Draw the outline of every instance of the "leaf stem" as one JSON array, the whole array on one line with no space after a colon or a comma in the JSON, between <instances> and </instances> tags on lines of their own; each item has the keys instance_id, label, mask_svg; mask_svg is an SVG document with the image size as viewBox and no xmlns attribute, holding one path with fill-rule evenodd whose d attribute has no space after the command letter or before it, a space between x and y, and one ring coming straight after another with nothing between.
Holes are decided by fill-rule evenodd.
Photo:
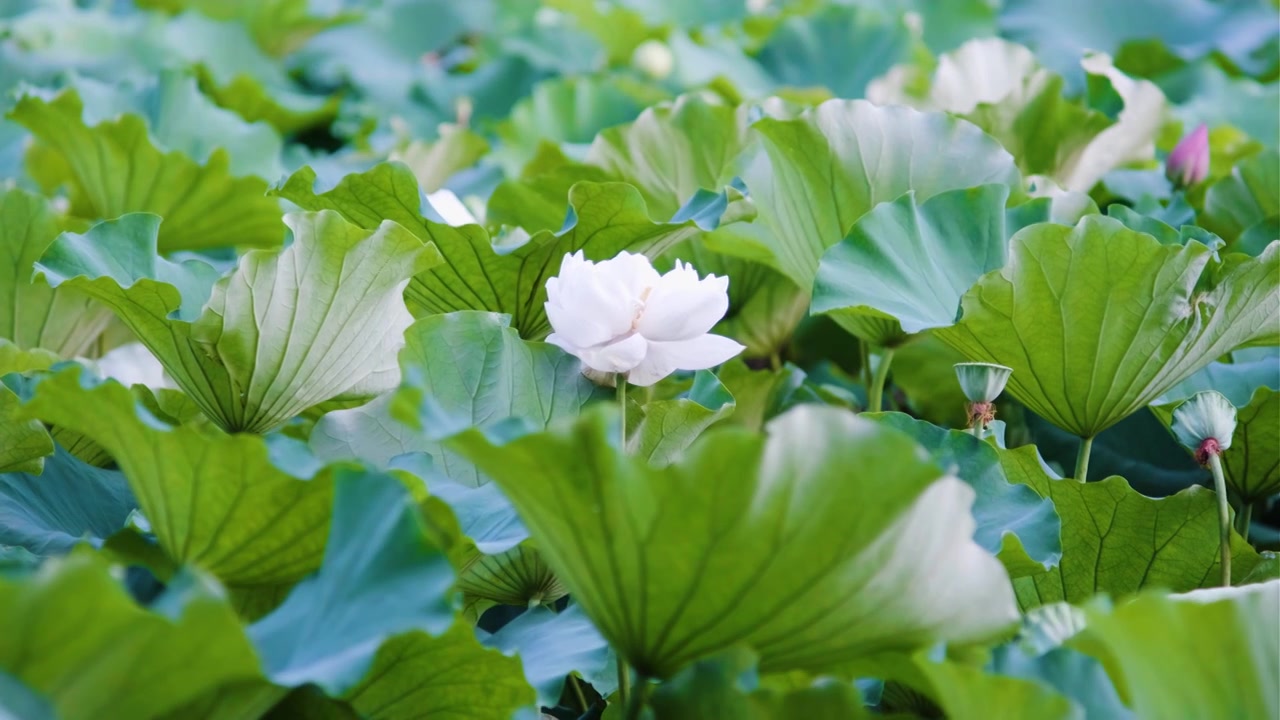
<instances>
[{"instance_id":1,"label":"leaf stem","mask_svg":"<svg viewBox=\"0 0 1280 720\"><path fill-rule=\"evenodd\" d=\"M882 408L884 390L894 352L893 348L883 348L880 360L868 392L868 410L872 412L879 412Z\"/></svg>"},{"instance_id":2,"label":"leaf stem","mask_svg":"<svg viewBox=\"0 0 1280 720\"><path fill-rule=\"evenodd\" d=\"M641 716L643 709L647 704L649 692L651 688L651 684L642 677L638 677L636 686L628 702L625 707L625 716L626 720L639 720Z\"/></svg>"},{"instance_id":3,"label":"leaf stem","mask_svg":"<svg viewBox=\"0 0 1280 720\"><path fill-rule=\"evenodd\" d=\"M1093 438L1081 438L1080 445L1078 451L1074 475L1076 480L1080 482L1087 482L1089 463Z\"/></svg>"},{"instance_id":4,"label":"leaf stem","mask_svg":"<svg viewBox=\"0 0 1280 720\"><path fill-rule=\"evenodd\" d=\"M1208 464L1214 479L1215 489L1218 501L1222 576L1222 587L1229 587L1231 583L1231 562L1230 539L1231 524L1230 519L1230 507L1228 501L1225 477L1219 454L1211 451L1208 456Z\"/></svg>"},{"instance_id":5,"label":"leaf stem","mask_svg":"<svg viewBox=\"0 0 1280 720\"><path fill-rule=\"evenodd\" d=\"M629 711L630 706L629 701L631 695L630 688L630 673L629 668L625 660L620 655L616 655L616 660L618 680L618 691L619 705Z\"/></svg>"},{"instance_id":6,"label":"leaf stem","mask_svg":"<svg viewBox=\"0 0 1280 720\"><path fill-rule=\"evenodd\" d=\"M1242 535L1247 542L1249 532L1253 507L1252 503L1246 501L1242 503L1241 510L1237 513L1236 526L1237 532Z\"/></svg>"},{"instance_id":7,"label":"leaf stem","mask_svg":"<svg viewBox=\"0 0 1280 720\"><path fill-rule=\"evenodd\" d=\"M863 386L869 394L871 383L870 358L869 345L865 340L859 339L860 374L861 380Z\"/></svg>"},{"instance_id":8,"label":"leaf stem","mask_svg":"<svg viewBox=\"0 0 1280 720\"><path fill-rule=\"evenodd\" d=\"M572 689L579 706L581 712L586 713L592 708L587 702L580 684L575 675L572 672L567 675L567 681Z\"/></svg>"},{"instance_id":9,"label":"leaf stem","mask_svg":"<svg viewBox=\"0 0 1280 720\"><path fill-rule=\"evenodd\" d=\"M781 370L783 365L779 351L776 351L771 353L769 358L770 364L770 368L773 372L777 372Z\"/></svg>"}]
</instances>

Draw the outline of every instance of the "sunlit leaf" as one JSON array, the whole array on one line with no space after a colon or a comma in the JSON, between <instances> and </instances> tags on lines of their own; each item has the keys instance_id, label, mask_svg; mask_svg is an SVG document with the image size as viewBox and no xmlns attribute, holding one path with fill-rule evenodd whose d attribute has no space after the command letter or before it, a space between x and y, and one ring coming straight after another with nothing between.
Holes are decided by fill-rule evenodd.
<instances>
[{"instance_id":1,"label":"sunlit leaf","mask_svg":"<svg viewBox=\"0 0 1280 720\"><path fill-rule=\"evenodd\" d=\"M273 463L264 439L250 435L229 435L188 426L170 428L140 409L127 389L115 382L97 383L74 366L40 381L28 406L33 415L83 434L104 446L119 465L162 550L174 563L191 565L208 571L230 586L248 588L280 585L300 579L319 566L327 532L332 494L332 478L327 472L308 480L290 474Z\"/></svg>"},{"instance_id":2,"label":"sunlit leaf","mask_svg":"<svg viewBox=\"0 0 1280 720\"><path fill-rule=\"evenodd\" d=\"M1198 485L1163 499L1152 499L1135 492L1123 478L1114 476L1098 482L1082 483L1072 479L1055 479L1046 474L1032 446L1001 452L1000 459L1010 480L1024 483L1052 501L1061 520L1062 554L1057 567L1044 574L1013 580L1019 603L1025 609L1060 601L1080 604L1099 592L1119 599L1149 587L1183 591L1215 585L1220 581L1218 545L1217 502L1212 492ZM1238 534L1232 534L1232 577L1244 578L1260 558Z\"/></svg>"},{"instance_id":3,"label":"sunlit leaf","mask_svg":"<svg viewBox=\"0 0 1280 720\"><path fill-rule=\"evenodd\" d=\"M497 445L473 430L450 442L501 485L521 514L545 556L610 643L643 675L666 677L692 661L742 641L758 650L766 667L819 669L887 649L918 647L938 639L977 640L1002 631L1012 618L1012 600L1003 568L972 541L973 519L960 509L972 504L973 491L923 458L908 437L833 409L799 408L772 423L768 437L734 429L710 433L664 470L621 457L609 436L617 434L607 412L588 412L575 424ZM937 593L913 593L914 579L928 575L932 587L949 587L945 606ZM849 469L891 466L897 481L883 484L874 471L850 475ZM950 547L944 559L930 548Z\"/></svg>"},{"instance_id":4,"label":"sunlit leaf","mask_svg":"<svg viewBox=\"0 0 1280 720\"><path fill-rule=\"evenodd\" d=\"M765 238L774 264L803 288L811 287L822 253L845 236L855 221L878 203L895 199L911 189L919 203L941 192L988 183L1015 184L1020 180L1012 159L995 141L973 126L940 113L921 113L904 107L878 107L865 101L831 100L793 120L765 118L752 125L762 144L744 160L742 176L759 210L759 221L771 232Z\"/></svg>"},{"instance_id":5,"label":"sunlit leaf","mask_svg":"<svg viewBox=\"0 0 1280 720\"><path fill-rule=\"evenodd\" d=\"M9 116L31 129L43 146L60 156L64 171L55 181L69 185L72 215L89 220L115 218L126 213L145 212L161 214L166 222L158 244L161 251L229 246L246 247L270 247L279 245L283 236L279 228L280 209L277 200L266 196L267 181L253 176L234 177L230 170L230 157L225 150L214 150L203 164L176 150L165 152L151 144L146 123L137 115L126 115L91 126L82 119L82 102L74 91L68 91L49 102L32 95L23 96Z\"/></svg>"},{"instance_id":6,"label":"sunlit leaf","mask_svg":"<svg viewBox=\"0 0 1280 720\"><path fill-rule=\"evenodd\" d=\"M1007 392L1058 427L1084 438L1091 437L1157 398L1170 387L1233 348L1276 343L1280 317L1280 243L1273 244L1260 259L1231 254L1219 260L1209 248L1197 242L1170 247L1102 216L1086 216L1074 228L1051 224L1037 224L1020 231L1011 241L1010 258L1004 269L987 274L964 296L959 324L937 330L938 336L973 361L994 362L1014 368Z\"/></svg>"},{"instance_id":7,"label":"sunlit leaf","mask_svg":"<svg viewBox=\"0 0 1280 720\"><path fill-rule=\"evenodd\" d=\"M110 308L153 353L176 382L216 424L229 431L266 432L308 408L337 396L368 397L395 386L400 376L393 357L403 342L402 333L412 321L400 295L411 276L440 261L438 252L390 221L369 232L348 224L335 212L289 214L286 219L295 241L282 252L254 252L243 257L234 271L219 278L215 268L196 259L176 264L155 255L159 217L137 213L96 225L83 235L65 233L54 243L37 268L54 286L80 289Z\"/></svg>"},{"instance_id":8,"label":"sunlit leaf","mask_svg":"<svg viewBox=\"0 0 1280 720\"><path fill-rule=\"evenodd\" d=\"M1070 644L1099 658L1138 717L1184 718L1210 717L1271 717L1280 711L1280 689L1273 680L1280 667L1280 579L1259 585L1195 591L1181 595L1146 594L1113 608L1099 601L1085 607L1086 630Z\"/></svg>"},{"instance_id":9,"label":"sunlit leaf","mask_svg":"<svg viewBox=\"0 0 1280 720\"><path fill-rule=\"evenodd\" d=\"M51 562L26 580L0 577L0 632L6 640L0 644L0 668L45 695L64 720L90 720L120 713L132 717L157 717L225 684L252 679L258 676L258 661L234 613L213 583L190 573L175 579L150 609L139 607L113 576L104 560L90 553L79 553Z\"/></svg>"}]
</instances>

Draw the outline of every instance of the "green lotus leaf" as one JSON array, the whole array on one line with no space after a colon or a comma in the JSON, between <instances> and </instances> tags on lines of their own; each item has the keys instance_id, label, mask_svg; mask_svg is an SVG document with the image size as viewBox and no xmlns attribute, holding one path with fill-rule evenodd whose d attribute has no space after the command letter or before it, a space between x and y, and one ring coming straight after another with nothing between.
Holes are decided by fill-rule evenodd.
<instances>
[{"instance_id":1,"label":"green lotus leaf","mask_svg":"<svg viewBox=\"0 0 1280 720\"><path fill-rule=\"evenodd\" d=\"M31 130L47 153L42 168L51 168L49 157L59 157L57 184L69 184L71 199L70 214L88 220L115 218L130 212L153 212L167 220L157 246L162 252L220 247L275 247L281 242L279 201L266 196L267 181L253 176L232 177L229 154L224 150L214 150L203 165L179 150L164 152L150 142L146 121L132 114L90 126L82 118L83 103L74 90L66 91L49 102L30 94L21 98L9 116Z\"/></svg>"},{"instance_id":2,"label":"green lotus leaf","mask_svg":"<svg viewBox=\"0 0 1280 720\"><path fill-rule=\"evenodd\" d=\"M998 140L1017 159L1019 168L1028 175L1043 175L1070 191L1088 191L1109 171L1130 162L1152 160L1156 140L1165 120L1166 102L1162 91L1151 81L1134 79L1116 69L1107 55L1090 55L1080 63L1094 83L1109 83L1121 107L1112 114L1066 98L1064 78L1040 66L1030 49L998 37L974 39L938 58L927 92L921 96L913 95L906 86L909 72L892 73L874 86L868 97L879 104L902 103L923 109L950 112L973 123Z\"/></svg>"},{"instance_id":3,"label":"green lotus leaf","mask_svg":"<svg viewBox=\"0 0 1280 720\"><path fill-rule=\"evenodd\" d=\"M378 649L371 667L361 682L341 696L364 717L373 720L413 720L424 717L447 717L462 720L487 720L491 718L512 717L516 710L534 703L534 693L522 674L519 660L482 646L476 638L475 630L465 623L456 623L438 638L420 630L400 635L383 643Z\"/></svg>"},{"instance_id":4,"label":"green lotus leaf","mask_svg":"<svg viewBox=\"0 0 1280 720\"><path fill-rule=\"evenodd\" d=\"M1199 223L1229 243L1234 249L1254 255L1260 255L1270 242L1280 236L1280 151L1272 149L1244 160L1231 170L1231 174L1212 184L1205 193L1203 211L1197 218Z\"/></svg>"},{"instance_id":5,"label":"green lotus leaf","mask_svg":"<svg viewBox=\"0 0 1280 720\"><path fill-rule=\"evenodd\" d=\"M440 128L440 137L433 142L413 141L391 153L390 159L404 163L413 173L423 192L432 193L442 189L447 181L457 173L476 164L488 153L490 146L486 139L468 128L456 125L442 124Z\"/></svg>"},{"instance_id":6,"label":"green lotus leaf","mask_svg":"<svg viewBox=\"0 0 1280 720\"><path fill-rule=\"evenodd\" d=\"M689 260L700 272L730 277L730 308L727 314L713 329L714 333L731 337L746 346L745 357L781 357L797 327L808 314L810 302L809 294L794 284L789 278L765 264L747 261L723 253L688 253ZM710 237L722 232L718 229Z\"/></svg>"},{"instance_id":7,"label":"green lotus leaf","mask_svg":"<svg viewBox=\"0 0 1280 720\"><path fill-rule=\"evenodd\" d=\"M1259 83L1255 79L1228 72L1209 56L1170 72L1160 79L1171 100L1178 104L1173 110L1185 129L1191 129L1203 122L1210 128L1210 139L1212 152L1210 178L1225 175L1234 163L1231 153L1245 147L1276 147L1280 142L1280 118L1269 111L1280 102L1280 87L1271 82ZM1214 140L1215 135L1234 136L1228 153L1219 153ZM1225 171L1219 172L1216 161L1219 154L1228 162Z\"/></svg>"},{"instance_id":8,"label":"green lotus leaf","mask_svg":"<svg viewBox=\"0 0 1280 720\"><path fill-rule=\"evenodd\" d=\"M374 661L375 652L388 638L419 629L437 637L455 623L450 591L455 577L444 551L430 539L418 506L407 488L395 477L342 468L333 474L333 511L323 563L316 574L298 584L280 606L251 626L248 633L262 659L265 673L276 684L291 686L314 683L333 695L342 695L361 681Z\"/></svg>"},{"instance_id":9,"label":"green lotus leaf","mask_svg":"<svg viewBox=\"0 0 1280 720\"><path fill-rule=\"evenodd\" d=\"M997 448L963 431L944 429L901 413L870 413L868 418L905 433L930 452L940 467L947 468L974 489L975 499L972 511L977 525L973 540L993 554L999 554L1008 536L1016 536L1022 549L1034 561L1028 568L1006 567L1012 577L1042 573L1057 563L1061 556L1060 524L1052 504L1030 488L1009 482L1002 467Z\"/></svg>"},{"instance_id":10,"label":"green lotus leaf","mask_svg":"<svg viewBox=\"0 0 1280 720\"><path fill-rule=\"evenodd\" d=\"M771 423L767 437L735 428L706 434L670 466L660 469L622 455L610 441L617 433L614 415L602 406L573 423L497 446L476 429L452 438L451 445L497 481L519 511L541 551L606 638L644 676L668 677L686 664L740 642L757 649L767 669L822 669L883 650L919 647L941 639L960 642L984 639L1007 628L1014 615L1007 577L997 561L970 540L975 523L965 509L974 501L971 488L941 473L906 436L832 408L801 407ZM950 587L945 605L935 593L912 592L919 578L928 576L932 587ZM895 483L883 483L870 468L894 467ZM929 548L947 546L946 563Z\"/></svg>"},{"instance_id":11,"label":"green lotus leaf","mask_svg":"<svg viewBox=\"0 0 1280 720\"><path fill-rule=\"evenodd\" d=\"M138 606L99 555L79 551L63 559L51 560L38 572L24 579L0 575L0 661L0 669L45 695L63 720L90 720L106 717L158 717L222 686L258 677L258 661L233 611L215 584L188 572L176 577L148 609Z\"/></svg>"},{"instance_id":12,"label":"green lotus leaf","mask_svg":"<svg viewBox=\"0 0 1280 720\"><path fill-rule=\"evenodd\" d=\"M81 540L99 546L108 537L124 527L127 518L137 505L122 474L117 471L101 469L82 462L59 446L44 464L43 472L39 476L22 472L0 473L0 545L20 546L38 556L66 553Z\"/></svg>"},{"instance_id":13,"label":"green lotus leaf","mask_svg":"<svg viewBox=\"0 0 1280 720\"><path fill-rule=\"evenodd\" d=\"M1181 225L1177 230L1165 221L1175 222L1172 218L1166 217L1162 218L1143 214L1127 206L1116 203L1107 208L1107 215L1121 222L1130 229L1151 235L1165 245L1184 245L1190 240L1196 240L1209 247L1219 247L1222 243L1221 238L1195 225Z\"/></svg>"},{"instance_id":14,"label":"green lotus leaf","mask_svg":"<svg viewBox=\"0 0 1280 720\"><path fill-rule=\"evenodd\" d=\"M447 449L438 438L474 426L487 430L514 421L539 430L555 419L575 416L582 406L600 391L582 376L578 362L553 346L521 340L506 316L470 311L425 317L408 329L400 359L404 377L400 392L379 398L362 407L331 412L321 419L312 432L311 447L322 459L357 458L382 466L392 463L426 480L431 493L445 501L458 513L462 530L474 544L461 554L458 586L472 600L516 605L552 602L566 592L534 548L521 542L528 536L510 506L472 462ZM398 457L425 452L429 463Z\"/></svg>"},{"instance_id":15,"label":"green lotus leaf","mask_svg":"<svg viewBox=\"0 0 1280 720\"><path fill-rule=\"evenodd\" d=\"M35 691L8 673L0 671L0 710L6 717L21 718L25 720L57 720L58 716L53 706L44 695Z\"/></svg>"},{"instance_id":16,"label":"green lotus leaf","mask_svg":"<svg viewBox=\"0 0 1280 720\"><path fill-rule=\"evenodd\" d=\"M216 20L197 12L185 12L164 21L159 51L172 62L176 60L196 73L202 90L220 106L238 114L249 122L266 121L283 134L290 135L332 121L338 110L340 99L336 94L327 96L311 94L300 87L283 64L263 52L247 26L238 22ZM236 0L230 5L218 3L229 8L246 3ZM195 1L212 5L207 0Z\"/></svg>"},{"instance_id":17,"label":"green lotus leaf","mask_svg":"<svg viewBox=\"0 0 1280 720\"><path fill-rule=\"evenodd\" d=\"M692 388L680 397L637 405L639 412L635 422L629 421L627 450L630 455L647 459L652 465L663 466L673 461L708 427L732 413L735 405L734 398L716 376L708 370L697 371Z\"/></svg>"},{"instance_id":18,"label":"green lotus leaf","mask_svg":"<svg viewBox=\"0 0 1280 720\"><path fill-rule=\"evenodd\" d=\"M632 123L602 130L592 142L584 161L587 165L601 169L615 179L630 183L640 190L649 209L659 216L674 216L681 206L701 190L715 191L729 183L734 160L747 144L748 137L742 112L730 106L715 103L697 95L683 95L673 101L648 108Z\"/></svg>"},{"instance_id":19,"label":"green lotus leaf","mask_svg":"<svg viewBox=\"0 0 1280 720\"><path fill-rule=\"evenodd\" d=\"M1157 61L1168 55L1186 58L1199 57L1220 51L1241 67L1269 66L1269 61L1250 54L1271 40L1273 34L1268 24L1274 17L1274 10L1265 3L1226 6L1200 0L1134 0L1119 6L1104 0L1084 0L1068 4L1045 0L1009 0L998 11L1001 34L1035 49L1040 60L1057 72L1065 73L1078 67L1080 57L1087 51L1119 52L1125 42L1135 38L1153 38L1162 41L1161 53L1152 53ZM1082 85L1078 70L1071 79L1074 89Z\"/></svg>"},{"instance_id":20,"label":"green lotus leaf","mask_svg":"<svg viewBox=\"0 0 1280 720\"><path fill-rule=\"evenodd\" d=\"M482 641L487 645L507 653L515 653L521 658L527 680L538 692L538 702L546 706L556 705L564 689L567 674L575 673L588 682L602 696L607 696L617 689L616 659L609 646L577 604L572 604L558 613L547 607L531 608Z\"/></svg>"},{"instance_id":21,"label":"green lotus leaf","mask_svg":"<svg viewBox=\"0 0 1280 720\"><path fill-rule=\"evenodd\" d=\"M975 188L942 192L917 205L913 192L881 204L860 217L846 237L824 253L814 282L812 312L830 314L838 323L865 318L898 321L905 332L914 333L954 324L963 294L985 273L1004 266L1006 257L1005 206L1010 189L1004 185L985 185Z\"/></svg>"},{"instance_id":22,"label":"green lotus leaf","mask_svg":"<svg viewBox=\"0 0 1280 720\"><path fill-rule=\"evenodd\" d=\"M281 162L282 142L279 132L264 122L249 123L234 113L219 107L201 92L194 75L176 70L164 70L152 81L116 85L79 78L74 87L83 104L82 119L86 125L96 125L125 114L136 114L145 120L151 139L159 149L180 152L200 164L207 163L214 150L224 149L229 157L229 172L234 176L254 175L269 181L279 178L284 172Z\"/></svg>"},{"instance_id":23,"label":"green lotus leaf","mask_svg":"<svg viewBox=\"0 0 1280 720\"><path fill-rule=\"evenodd\" d=\"M466 598L468 612L477 617L486 609L496 604L518 607L536 607L554 604L568 594L568 590L547 564L544 557L531 542L526 541L510 549L488 555L477 550L463 553L466 557L460 567L457 588Z\"/></svg>"},{"instance_id":24,"label":"green lotus leaf","mask_svg":"<svg viewBox=\"0 0 1280 720\"><path fill-rule=\"evenodd\" d=\"M761 687L757 675L755 654L743 648L736 648L694 663L654 690L651 702L655 717L665 720L860 720L871 717L858 690L850 683L829 679L821 679L807 685L797 681L793 687Z\"/></svg>"},{"instance_id":25,"label":"green lotus leaf","mask_svg":"<svg viewBox=\"0 0 1280 720\"><path fill-rule=\"evenodd\" d=\"M1155 401L1155 405L1166 405L1189 397L1200 391L1215 390L1224 395L1238 408L1248 404L1257 388L1266 387L1280 391L1280 346L1249 348L1231 353L1230 357L1211 363L1171 388Z\"/></svg>"},{"instance_id":26,"label":"green lotus leaf","mask_svg":"<svg viewBox=\"0 0 1280 720\"><path fill-rule=\"evenodd\" d=\"M54 442L47 429L38 421L24 416L21 410L21 398L9 387L0 380L0 472L41 474L46 457L55 452Z\"/></svg>"},{"instance_id":27,"label":"green lotus leaf","mask_svg":"<svg viewBox=\"0 0 1280 720\"><path fill-rule=\"evenodd\" d=\"M989 183L1016 185L1020 179L1011 157L992 139L970 124L939 113L923 113L904 107L879 107L865 101L831 100L791 121L766 117L752 126L761 143L745 155L741 174L758 209L758 221L769 231L761 236L775 266L803 288L811 288L822 254L845 236L858 218L881 202L893 200L912 190L920 203L941 192ZM937 147L947 147L947 153L932 150Z\"/></svg>"},{"instance_id":28,"label":"green lotus leaf","mask_svg":"<svg viewBox=\"0 0 1280 720\"><path fill-rule=\"evenodd\" d=\"M759 60L762 66L782 84L794 88L824 88L833 96L845 98L865 97L868 82L890 69L893 64L906 59L912 50L912 33L901 14L881 8L853 5L829 5L810 15L789 17L783 20L759 52ZM849 53L847 48L856 48L857 52Z\"/></svg>"},{"instance_id":29,"label":"green lotus leaf","mask_svg":"<svg viewBox=\"0 0 1280 720\"><path fill-rule=\"evenodd\" d=\"M1257 388L1246 405L1238 408L1234 433L1231 445L1221 456L1227 487L1247 504L1264 500L1280 491L1280 461L1274 449L1280 446L1280 392L1264 386ZM1152 410L1168 428L1172 425L1172 414L1181 401L1165 405L1153 405Z\"/></svg>"},{"instance_id":30,"label":"green lotus leaf","mask_svg":"<svg viewBox=\"0 0 1280 720\"><path fill-rule=\"evenodd\" d=\"M498 136L503 140L504 148L499 155L509 175L515 175L526 162L534 156L537 146L543 142L587 144L603 129L633 120L648 104L665 99L666 92L622 76L594 75L580 75L548 79L535 85L530 94L512 107L508 119L498 127Z\"/></svg>"},{"instance_id":31,"label":"green lotus leaf","mask_svg":"<svg viewBox=\"0 0 1280 720\"><path fill-rule=\"evenodd\" d=\"M347 175L334 189L318 194L313 190L316 175L309 167L296 172L276 192L307 210L333 209L358 226L372 228L387 219L397 222L438 247L446 262L428 273L418 274L406 291L406 302L417 316L465 310L484 310L512 315L512 324L525 339L541 339L551 331L544 309L546 280L558 273L562 256L582 249L589 260L609 259L622 250L653 256L702 231L694 221L653 222L637 189L621 183L578 183L569 191L569 217L559 232L540 231L514 249L496 250L486 232L476 225L453 227L428 221L420 215L421 194L410 169L399 163L384 163L364 173Z\"/></svg>"},{"instance_id":32,"label":"green lotus leaf","mask_svg":"<svg viewBox=\"0 0 1280 720\"><path fill-rule=\"evenodd\" d=\"M1280 492L1280 463L1274 450L1280 446L1280 393L1267 388L1259 388L1247 406L1239 409L1237 416L1237 425L1232 446L1221 455L1228 487L1249 503L1264 499Z\"/></svg>"},{"instance_id":33,"label":"green lotus leaf","mask_svg":"<svg viewBox=\"0 0 1280 720\"><path fill-rule=\"evenodd\" d=\"M31 279L34 266L60 232L57 220L44 199L13 187L0 195L0 336L20 349L40 348L67 358L84 353L106 326L111 314L106 309L92 302L86 294L70 289L53 289L46 282Z\"/></svg>"},{"instance_id":34,"label":"green lotus leaf","mask_svg":"<svg viewBox=\"0 0 1280 720\"><path fill-rule=\"evenodd\" d=\"M560 230L565 224L565 200L571 188L579 182L605 183L618 181L609 172L593 166L576 163L565 156L554 146L547 144L541 146L544 152L531 161L519 178L509 178L499 183L490 196L485 209L486 221L493 224L520 228L529 233Z\"/></svg>"},{"instance_id":35,"label":"green lotus leaf","mask_svg":"<svg viewBox=\"0 0 1280 720\"><path fill-rule=\"evenodd\" d=\"M287 694L287 690L270 684L262 679L257 679L226 684L209 690L193 700L160 716L161 720L189 720L196 717L205 720L233 720L237 718L264 717L276 707Z\"/></svg>"},{"instance_id":36,"label":"green lotus leaf","mask_svg":"<svg viewBox=\"0 0 1280 720\"><path fill-rule=\"evenodd\" d=\"M216 424L229 431L262 432L277 427L308 408L335 397L368 397L395 386L399 373L392 359L412 318L404 308L400 294L411 276L439 261L439 254L411 233L389 221L370 233L346 223L336 212L292 213L284 219L293 231L294 242L282 252L253 252L241 258L235 270L213 282L218 272L199 260L176 264L156 256L157 216L136 213L96 225L83 235L65 233L54 243L37 268L54 286L78 288L110 308L153 353L176 382Z\"/></svg>"},{"instance_id":37,"label":"green lotus leaf","mask_svg":"<svg viewBox=\"0 0 1280 720\"><path fill-rule=\"evenodd\" d=\"M908 713L911 717L938 715L959 720L1043 718L1057 720L1077 720L1083 716L1066 697L1045 684L1026 679L985 672L982 668L956 660L934 658L925 653L884 658L870 671L892 682L886 684L879 707L888 712Z\"/></svg>"},{"instance_id":38,"label":"green lotus leaf","mask_svg":"<svg viewBox=\"0 0 1280 720\"><path fill-rule=\"evenodd\" d=\"M436 469L453 481L475 487L489 481L469 460L448 450L438 438L475 426L484 429L515 419L535 431L560 418L573 416L600 391L582 375L577 360L551 345L522 340L510 325L510 318L502 315L470 311L431 316L417 321L405 334L405 348L399 353L404 383L390 403L390 415L415 432L412 441L403 441L393 454L424 451L433 457ZM346 420L359 417L350 411L339 411L322 420L316 431L332 436L361 437L357 434L382 430ZM375 462L385 462L393 456L382 452L357 455Z\"/></svg>"},{"instance_id":39,"label":"green lotus leaf","mask_svg":"<svg viewBox=\"0 0 1280 720\"><path fill-rule=\"evenodd\" d=\"M139 0L138 7L157 9L172 13L194 10L217 20L236 21L244 24L261 49L270 55L282 57L302 46L311 37L320 32L355 20L361 17L355 12L342 12L327 16L316 16L311 13L311 3L305 0Z\"/></svg>"},{"instance_id":40,"label":"green lotus leaf","mask_svg":"<svg viewBox=\"0 0 1280 720\"><path fill-rule=\"evenodd\" d=\"M937 336L973 361L992 362L1014 368L1007 392L1053 424L1083 438L1090 438L1157 398L1170 387L1236 347L1280 343L1280 247L1276 242L1258 260L1235 254L1218 260L1211 249L1195 241L1183 247L1162 245L1149 235L1131 231L1113 219L1088 215L1074 227L1040 223L1021 230L1011 241L1010 258L1004 269L986 274L963 298L960 323L936 330Z\"/></svg>"},{"instance_id":41,"label":"green lotus leaf","mask_svg":"<svg viewBox=\"0 0 1280 720\"><path fill-rule=\"evenodd\" d=\"M27 407L33 416L82 434L101 444L118 463L162 551L174 564L194 566L211 573L233 589L247 591L296 582L319 566L325 542L332 496L332 478L326 471L309 480L293 476L274 465L264 439L251 435L228 436L216 430L166 426L138 406L130 391L114 381L96 383L78 367L71 367L40 380Z\"/></svg>"},{"instance_id":42,"label":"green lotus leaf","mask_svg":"<svg viewBox=\"0 0 1280 720\"><path fill-rule=\"evenodd\" d=\"M1085 606L1086 629L1069 644L1101 660L1126 701L1138 717L1191 719L1207 717L1264 718L1280 714L1280 688L1274 681L1280 665L1280 579L1242 587L1199 590L1180 595L1148 593L1113 608L1100 601Z\"/></svg>"},{"instance_id":43,"label":"green lotus leaf","mask_svg":"<svg viewBox=\"0 0 1280 720\"><path fill-rule=\"evenodd\" d=\"M932 334L926 333L921 337L896 349L893 358L893 385L905 394L912 415L944 427L965 427L967 423L967 400L956 378L954 365L966 360L956 351L935 338Z\"/></svg>"},{"instance_id":44,"label":"green lotus leaf","mask_svg":"<svg viewBox=\"0 0 1280 720\"><path fill-rule=\"evenodd\" d=\"M1244 579L1238 585L1257 584L1280 578L1280 554L1273 551L1261 551L1261 559Z\"/></svg>"},{"instance_id":45,"label":"green lotus leaf","mask_svg":"<svg viewBox=\"0 0 1280 720\"><path fill-rule=\"evenodd\" d=\"M1048 476L1033 446L998 453L1008 479L1026 484L1052 501L1061 521L1062 555L1057 567L1044 574L1013 579L1020 607L1027 609L1061 601L1080 604L1100 592L1119 599L1149 588L1160 588L1180 592L1213 585L1220 581L1217 506L1213 492L1197 485L1170 496L1156 500L1135 492L1124 478L1114 476L1098 482L1082 483L1072 479L1058 479ZM1231 537L1233 578L1242 579L1261 560L1258 554L1235 532Z\"/></svg>"}]
</instances>

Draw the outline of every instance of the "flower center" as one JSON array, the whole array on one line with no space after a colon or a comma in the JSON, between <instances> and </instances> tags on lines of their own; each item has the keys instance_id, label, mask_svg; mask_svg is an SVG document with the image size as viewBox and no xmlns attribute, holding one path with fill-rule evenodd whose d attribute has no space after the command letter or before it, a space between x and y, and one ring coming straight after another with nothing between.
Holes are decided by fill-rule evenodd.
<instances>
[{"instance_id":1,"label":"flower center","mask_svg":"<svg viewBox=\"0 0 1280 720\"><path fill-rule=\"evenodd\" d=\"M630 328L631 332L638 331L638 324L644 313L646 306L647 300L651 293L653 287L645 287L640 294L638 304L635 309L633 319Z\"/></svg>"}]
</instances>

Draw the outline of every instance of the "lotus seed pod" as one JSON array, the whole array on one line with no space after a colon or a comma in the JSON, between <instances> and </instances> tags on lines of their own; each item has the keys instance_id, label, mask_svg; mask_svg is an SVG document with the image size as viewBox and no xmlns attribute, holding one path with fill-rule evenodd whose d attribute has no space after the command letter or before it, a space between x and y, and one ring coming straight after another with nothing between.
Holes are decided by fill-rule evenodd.
<instances>
[{"instance_id":1,"label":"lotus seed pod","mask_svg":"<svg viewBox=\"0 0 1280 720\"><path fill-rule=\"evenodd\" d=\"M1237 411L1227 398L1215 391L1203 391L1194 395L1173 411L1172 429L1179 442L1195 452L1203 465L1209 454L1216 454L1229 448L1237 423Z\"/></svg>"},{"instance_id":2,"label":"lotus seed pod","mask_svg":"<svg viewBox=\"0 0 1280 720\"><path fill-rule=\"evenodd\" d=\"M1013 369L1002 365L987 363L959 363L954 365L960 385L967 399L972 403L990 403L997 399L1004 389Z\"/></svg>"}]
</instances>

